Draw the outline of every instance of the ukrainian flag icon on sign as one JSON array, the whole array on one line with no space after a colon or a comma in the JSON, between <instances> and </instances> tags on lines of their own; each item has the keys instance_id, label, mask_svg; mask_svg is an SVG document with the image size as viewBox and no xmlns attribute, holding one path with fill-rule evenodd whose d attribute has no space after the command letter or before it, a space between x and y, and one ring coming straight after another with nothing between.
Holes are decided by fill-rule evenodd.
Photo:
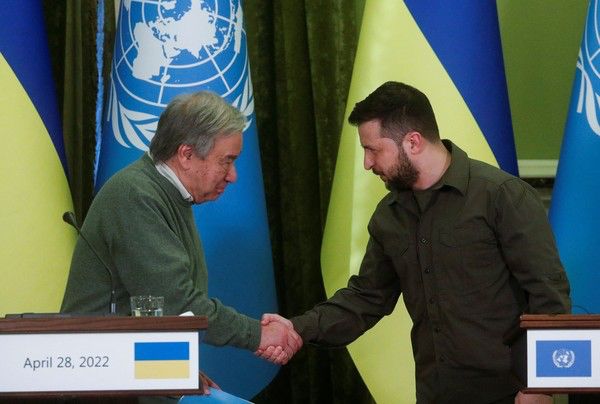
<instances>
[{"instance_id":1,"label":"ukrainian flag icon on sign","mask_svg":"<svg viewBox=\"0 0 600 404\"><path fill-rule=\"evenodd\" d=\"M134 347L135 373L135 379L185 379L189 378L189 342L135 342Z\"/></svg>"}]
</instances>

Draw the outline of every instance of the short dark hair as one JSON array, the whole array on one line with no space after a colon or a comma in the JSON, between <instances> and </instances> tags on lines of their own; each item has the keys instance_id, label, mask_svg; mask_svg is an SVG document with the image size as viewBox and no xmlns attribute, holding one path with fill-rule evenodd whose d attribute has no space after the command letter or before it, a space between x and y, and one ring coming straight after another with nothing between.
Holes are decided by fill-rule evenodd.
<instances>
[{"instance_id":1,"label":"short dark hair","mask_svg":"<svg viewBox=\"0 0 600 404\"><path fill-rule=\"evenodd\" d=\"M242 132L246 124L246 119L242 113L218 95L208 91L201 91L191 94L183 94L176 97L169 103L159 119L156 132L150 144L149 150L154 162L164 162L174 155L181 144L193 145L197 155L201 158L205 158L212 149L215 141L219 137L225 137Z\"/></svg>"},{"instance_id":2,"label":"short dark hair","mask_svg":"<svg viewBox=\"0 0 600 404\"><path fill-rule=\"evenodd\" d=\"M431 142L439 141L439 131L433 110L427 96L416 88L400 82L388 81L380 86L363 100L356 103L348 119L349 123L355 126L374 120L379 120L385 136L394 139L397 143L403 138L405 134L411 131L419 132L425 138Z\"/></svg>"}]
</instances>

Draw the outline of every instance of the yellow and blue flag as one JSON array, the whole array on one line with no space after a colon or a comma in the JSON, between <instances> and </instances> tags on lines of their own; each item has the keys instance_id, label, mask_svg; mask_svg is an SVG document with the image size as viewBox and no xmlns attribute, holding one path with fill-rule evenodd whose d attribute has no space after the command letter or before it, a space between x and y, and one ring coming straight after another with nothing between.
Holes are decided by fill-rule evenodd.
<instances>
[{"instance_id":1,"label":"yellow and blue flag","mask_svg":"<svg viewBox=\"0 0 600 404\"><path fill-rule=\"evenodd\" d=\"M421 90L429 97L435 112L442 137L451 139L472 157L500 167L514 174L517 170L513 135L503 63L496 3L492 0L460 0L449 2L438 0L366 0L365 8L346 111L347 117L356 102L363 99L383 83L390 80L404 82ZM377 203L387 192L381 180L363 169L361 148L356 129L345 122L342 132L321 254L324 285L329 296L346 284L349 276L357 272L367 244L367 223ZM414 365L409 335L412 324L401 301L393 314L383 319L371 330L349 346L349 350L361 375L377 403L415 402Z\"/></svg>"},{"instance_id":2,"label":"yellow and blue flag","mask_svg":"<svg viewBox=\"0 0 600 404\"><path fill-rule=\"evenodd\" d=\"M600 282L600 238L599 234L600 224L600 73L597 57L600 47L598 32L600 28L600 5L598 0L594 0L589 3L588 14L576 66L575 78L549 213L561 259L565 267L571 286L571 294L573 313L600 313L600 296L595 288Z\"/></svg>"},{"instance_id":3,"label":"yellow and blue flag","mask_svg":"<svg viewBox=\"0 0 600 404\"><path fill-rule=\"evenodd\" d=\"M62 131L53 79L41 1L6 0L2 2L0 32L0 132L3 136L3 143L0 153L0 196L0 316L7 313L58 311L63 295L75 238L74 230L62 222L62 213L73 209L68 183Z\"/></svg>"},{"instance_id":4,"label":"yellow and blue flag","mask_svg":"<svg viewBox=\"0 0 600 404\"><path fill-rule=\"evenodd\" d=\"M135 364L134 369L134 375L135 379L186 379L190 377L189 362L190 357L189 350L189 342L134 342L134 358Z\"/></svg>"},{"instance_id":5,"label":"yellow and blue flag","mask_svg":"<svg viewBox=\"0 0 600 404\"><path fill-rule=\"evenodd\" d=\"M238 0L182 0L164 1L128 0L121 3L117 28L109 94L105 116L96 185L97 190L114 173L136 159L147 150L156 129L158 118L170 100L178 94L207 90L213 91L241 110L249 120L245 130L243 151L236 163L239 175L236 183L227 188L227 192L216 201L193 207L209 270L209 289L212 295L256 319L266 312L277 312L277 307L272 260L254 109L254 101L249 65L243 10ZM202 369L213 378L226 390L245 398L253 397L276 375L278 367L255 357L252 353L232 347L216 348L203 344L200 348L202 359Z\"/></svg>"}]
</instances>

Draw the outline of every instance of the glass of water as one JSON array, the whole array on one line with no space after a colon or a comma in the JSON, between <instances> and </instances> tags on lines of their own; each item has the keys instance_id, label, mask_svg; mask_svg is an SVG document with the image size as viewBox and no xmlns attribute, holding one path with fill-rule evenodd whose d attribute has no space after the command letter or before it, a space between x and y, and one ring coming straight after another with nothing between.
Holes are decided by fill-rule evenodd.
<instances>
[{"instance_id":1,"label":"glass of water","mask_svg":"<svg viewBox=\"0 0 600 404\"><path fill-rule=\"evenodd\" d=\"M144 296L131 296L130 300L131 306L131 310L132 316L138 317L151 316L163 316L164 298L160 296L142 295Z\"/></svg>"}]
</instances>

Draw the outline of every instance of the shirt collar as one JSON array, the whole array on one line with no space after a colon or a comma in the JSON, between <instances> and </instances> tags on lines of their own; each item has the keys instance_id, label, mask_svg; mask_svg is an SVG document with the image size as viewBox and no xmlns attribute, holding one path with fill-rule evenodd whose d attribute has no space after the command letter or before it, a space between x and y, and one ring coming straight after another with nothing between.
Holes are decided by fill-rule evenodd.
<instances>
[{"instance_id":1,"label":"shirt collar","mask_svg":"<svg viewBox=\"0 0 600 404\"><path fill-rule=\"evenodd\" d=\"M451 161L449 167L436 184L437 189L447 186L455 188L463 195L465 195L468 187L469 163L468 157L466 153L452 142L444 138L442 142L451 155ZM390 205L395 202L406 204L409 200L412 201L412 190L408 190L402 191L392 190L392 198L388 201Z\"/></svg>"},{"instance_id":2,"label":"shirt collar","mask_svg":"<svg viewBox=\"0 0 600 404\"><path fill-rule=\"evenodd\" d=\"M183 199L188 202L193 203L193 196L189 193L175 173L166 163L162 162L156 162L155 167L160 174L164 176L167 180L173 184L180 193ZM150 153L147 154L151 157Z\"/></svg>"},{"instance_id":3,"label":"shirt collar","mask_svg":"<svg viewBox=\"0 0 600 404\"><path fill-rule=\"evenodd\" d=\"M444 145L451 154L451 162L448 168L440 180L440 184L450 186L456 189L464 195L466 194L468 185L469 167L469 160L466 153L452 142L450 140L444 139L442 141Z\"/></svg>"}]
</instances>

